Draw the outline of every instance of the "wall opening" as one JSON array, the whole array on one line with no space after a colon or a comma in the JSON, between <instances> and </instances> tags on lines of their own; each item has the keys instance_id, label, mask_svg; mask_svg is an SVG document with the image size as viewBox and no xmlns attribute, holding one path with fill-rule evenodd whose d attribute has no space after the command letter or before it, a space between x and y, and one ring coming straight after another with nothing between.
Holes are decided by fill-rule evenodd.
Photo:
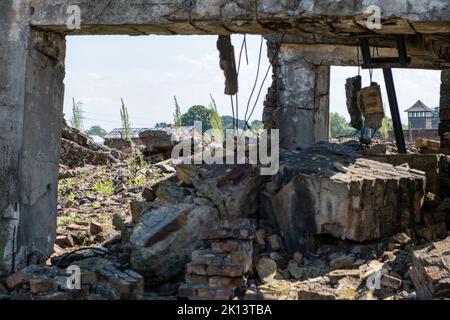
<instances>
[{"instance_id":1,"label":"wall opening","mask_svg":"<svg viewBox=\"0 0 450 320\"><path fill-rule=\"evenodd\" d=\"M219 64L219 53L216 47L217 36L147 36L139 37L117 36L68 36L67 42L64 111L67 126L63 134L58 195L58 226L57 249L70 250L82 246L100 246L118 237L124 222L131 221L130 202L145 201L153 197L148 191L144 198L141 193L148 187L172 174L171 166L154 165L167 157L157 152L149 156L143 142L139 138L139 132L156 127L162 128L173 124L177 102L183 116L194 106L209 108L214 98L224 128L231 128L232 116L230 97L224 94L225 79ZM238 105L234 96L235 118L238 111L239 125L243 127L245 115L251 125L262 128L261 119L265 95L271 83L271 78L262 84L264 74L269 67L265 40L258 36L246 36L246 46L240 55L244 36L232 36L237 62L241 56ZM120 136L123 125L121 114L122 101L128 112L133 147L129 148ZM79 132L70 128L78 125L82 135L86 134L98 144L105 144L121 153L93 145L79 137ZM255 86L257 91L263 86L262 93L255 106L256 93L248 100ZM255 85L258 68L259 75Z\"/></svg>"},{"instance_id":2,"label":"wall opening","mask_svg":"<svg viewBox=\"0 0 450 320\"><path fill-rule=\"evenodd\" d=\"M410 144L414 144L416 138L421 137L439 140L436 127L438 123L441 75L440 71L416 69L394 69L393 72L401 118L405 134L405 138ZM349 125L350 117L346 105L346 96L345 87L346 79L360 74L362 77L362 87L370 86L370 74L369 70L360 70L356 67L341 67L333 66L331 70L330 103L330 137L347 139L357 137L356 130ZM383 126L383 133L376 133L374 138L381 138L390 142L396 141L391 131L392 129L391 115L382 70L377 68L373 73L373 81L381 85L383 102L385 114L388 119ZM406 110L414 106L420 100L427 108L431 109L432 123L432 128L416 128L409 118ZM386 135L386 129L391 133L386 137L380 135ZM416 132L415 129L427 129ZM409 130L411 126L413 130Z\"/></svg>"}]
</instances>

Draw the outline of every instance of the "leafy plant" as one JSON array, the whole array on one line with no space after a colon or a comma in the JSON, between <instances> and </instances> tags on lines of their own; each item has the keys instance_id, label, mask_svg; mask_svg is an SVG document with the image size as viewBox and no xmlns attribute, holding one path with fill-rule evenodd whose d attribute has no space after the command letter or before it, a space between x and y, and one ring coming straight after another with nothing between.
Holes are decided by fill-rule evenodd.
<instances>
[{"instance_id":1,"label":"leafy plant","mask_svg":"<svg viewBox=\"0 0 450 320\"><path fill-rule=\"evenodd\" d=\"M333 138L342 137L351 135L355 131L351 126L346 120L344 117L337 113L330 113L330 121L329 119L330 127L330 136Z\"/></svg>"},{"instance_id":2,"label":"leafy plant","mask_svg":"<svg viewBox=\"0 0 450 320\"><path fill-rule=\"evenodd\" d=\"M181 117L181 122L182 126L194 126L195 122L198 121L202 122L202 130L203 132L207 130L211 129L210 121L211 117L211 110L207 108L204 106L199 105L195 105L190 108L187 113L183 114Z\"/></svg>"},{"instance_id":3,"label":"leafy plant","mask_svg":"<svg viewBox=\"0 0 450 320\"><path fill-rule=\"evenodd\" d=\"M174 124L176 128L180 128L182 126L181 117L181 110L177 100L176 96L174 96L175 105L174 120Z\"/></svg>"},{"instance_id":4,"label":"leafy plant","mask_svg":"<svg viewBox=\"0 0 450 320\"><path fill-rule=\"evenodd\" d=\"M387 117L384 117L381 128L379 129L380 137L385 140L387 140L389 137L389 130L390 132L393 128L393 125L392 120Z\"/></svg>"},{"instance_id":5,"label":"leafy plant","mask_svg":"<svg viewBox=\"0 0 450 320\"><path fill-rule=\"evenodd\" d=\"M122 125L123 133L122 139L129 141L131 141L131 126L128 113L127 108L124 103L123 98L121 98L121 103L122 103L120 112Z\"/></svg>"},{"instance_id":6,"label":"leafy plant","mask_svg":"<svg viewBox=\"0 0 450 320\"><path fill-rule=\"evenodd\" d=\"M67 179L63 179L59 180L58 185L58 195L62 197L65 196L69 196L67 195L73 194L75 184L75 180L72 178L65 178Z\"/></svg>"},{"instance_id":7,"label":"leafy plant","mask_svg":"<svg viewBox=\"0 0 450 320\"><path fill-rule=\"evenodd\" d=\"M114 184L112 180L113 179L103 179L99 181L97 181L92 185L92 189L94 192L107 194L108 195L112 195L114 192Z\"/></svg>"},{"instance_id":8,"label":"leafy plant","mask_svg":"<svg viewBox=\"0 0 450 320\"><path fill-rule=\"evenodd\" d=\"M220 116L218 112L216 103L214 99L211 94L211 101L209 109L210 111L210 125L211 127L214 131L215 135L219 135L214 137L216 141L221 142L225 141L224 140L224 134L222 122L222 118Z\"/></svg>"},{"instance_id":9,"label":"leafy plant","mask_svg":"<svg viewBox=\"0 0 450 320\"><path fill-rule=\"evenodd\" d=\"M72 114L71 123L72 127L78 130L82 131L83 129L83 112L82 107L83 109L83 104L82 102L78 102L76 103L74 97L73 99Z\"/></svg>"}]
</instances>

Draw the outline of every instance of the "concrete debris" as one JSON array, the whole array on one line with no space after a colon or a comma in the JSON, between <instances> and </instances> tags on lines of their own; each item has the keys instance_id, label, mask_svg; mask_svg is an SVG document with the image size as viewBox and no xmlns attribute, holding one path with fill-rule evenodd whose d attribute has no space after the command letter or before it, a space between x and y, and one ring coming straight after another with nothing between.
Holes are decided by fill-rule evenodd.
<instances>
[{"instance_id":1,"label":"concrete debris","mask_svg":"<svg viewBox=\"0 0 450 320\"><path fill-rule=\"evenodd\" d=\"M80 283L78 288L76 281L72 282L71 273L68 273L66 268L53 266L39 265L30 266L15 273L7 278L7 284L10 291L9 294L12 299L27 300L139 300L143 298L144 288L144 282L142 277L134 271L121 269L114 263L101 257L92 257L77 261L72 261L72 268L77 265L80 269Z\"/></svg>"},{"instance_id":2,"label":"concrete debris","mask_svg":"<svg viewBox=\"0 0 450 320\"><path fill-rule=\"evenodd\" d=\"M215 226L218 218L218 213L216 209L206 201L203 205L197 205L193 202L187 203L174 204L150 210L141 214L140 223L136 225L130 239L131 251L131 264L133 268L145 276L147 280L148 285L154 285L166 282L181 274L183 270L203 231L210 230Z\"/></svg>"},{"instance_id":3,"label":"concrete debris","mask_svg":"<svg viewBox=\"0 0 450 320\"><path fill-rule=\"evenodd\" d=\"M275 275L276 277L277 271L277 263L273 260L269 258L265 257L264 257L259 260L259 261L256 266L256 269L258 273L258 275L260 279L263 283L268 283L274 280Z\"/></svg>"},{"instance_id":4,"label":"concrete debris","mask_svg":"<svg viewBox=\"0 0 450 320\"><path fill-rule=\"evenodd\" d=\"M381 285L387 287L387 288L391 288L397 290L401 288L402 284L402 280L392 276L385 274L383 274L380 280Z\"/></svg>"},{"instance_id":5,"label":"concrete debris","mask_svg":"<svg viewBox=\"0 0 450 320\"><path fill-rule=\"evenodd\" d=\"M355 256L353 255L345 255L345 254L337 257L330 261L330 266L331 270L346 269L351 268L353 264L355 261Z\"/></svg>"},{"instance_id":6,"label":"concrete debris","mask_svg":"<svg viewBox=\"0 0 450 320\"><path fill-rule=\"evenodd\" d=\"M231 42L231 36L225 36L219 35L217 43L217 48L220 53L220 67L223 71L226 79L225 86L225 94L231 96L235 95L238 91L238 75L236 63L235 58L235 53L234 48Z\"/></svg>"},{"instance_id":7,"label":"concrete debris","mask_svg":"<svg viewBox=\"0 0 450 320\"><path fill-rule=\"evenodd\" d=\"M266 238L268 250L273 251L277 251L282 249L283 247L282 241L280 237L276 234L272 234L274 235L271 235Z\"/></svg>"},{"instance_id":8,"label":"concrete debris","mask_svg":"<svg viewBox=\"0 0 450 320\"><path fill-rule=\"evenodd\" d=\"M74 128L70 127L65 124L62 131L61 149L60 164L67 166L71 168L81 167L87 164L96 165L106 165L114 163L118 163L122 156L121 152L96 143L87 135Z\"/></svg>"},{"instance_id":9,"label":"concrete debris","mask_svg":"<svg viewBox=\"0 0 450 320\"><path fill-rule=\"evenodd\" d=\"M420 138L416 140L416 146L420 151L420 153L425 154L439 154L440 152L440 142L438 141L421 138Z\"/></svg>"},{"instance_id":10,"label":"concrete debris","mask_svg":"<svg viewBox=\"0 0 450 320\"><path fill-rule=\"evenodd\" d=\"M170 161L172 151L175 145L179 144L179 143L189 139L193 139L195 144L199 144L199 138L201 137L201 133L194 126L183 126L178 128L173 126L149 129L139 132L139 140L144 144L145 148L143 155L145 160L152 163L167 163L168 159Z\"/></svg>"},{"instance_id":11,"label":"concrete debris","mask_svg":"<svg viewBox=\"0 0 450 320\"><path fill-rule=\"evenodd\" d=\"M417 291L417 297L420 299L433 299L448 298L450 295L450 236L444 240L437 242L424 248L413 252L413 265L410 273L416 289Z\"/></svg>"},{"instance_id":12,"label":"concrete debris","mask_svg":"<svg viewBox=\"0 0 450 320\"><path fill-rule=\"evenodd\" d=\"M345 91L346 89L347 109L351 117L351 121L350 123L352 127L358 130L361 130L363 126L362 112L358 103L358 94L362 87L362 79L360 75L355 77L346 79Z\"/></svg>"},{"instance_id":13,"label":"concrete debris","mask_svg":"<svg viewBox=\"0 0 450 320\"><path fill-rule=\"evenodd\" d=\"M391 164L395 166L399 166L403 164L408 164L411 169L413 169L425 172L426 176L426 190L442 198L450 197L450 158L444 155L426 154L413 154L395 154L372 156L368 156L369 159Z\"/></svg>"},{"instance_id":14,"label":"concrete debris","mask_svg":"<svg viewBox=\"0 0 450 320\"><path fill-rule=\"evenodd\" d=\"M259 175L256 167L249 165L177 165L177 176L181 184L194 187L197 196L203 197L209 199L219 211L221 218L233 218L246 217L254 214L258 210L260 201L259 196L265 180L265 177Z\"/></svg>"},{"instance_id":15,"label":"concrete debris","mask_svg":"<svg viewBox=\"0 0 450 320\"><path fill-rule=\"evenodd\" d=\"M385 236L389 236L421 222L421 208L425 190L425 174L416 170L393 166L362 158L351 149L342 146L329 144L320 144L281 154L279 173L266 184L263 193L263 212L278 229L290 253L306 251L308 234L329 234L338 238L359 241L365 241L379 239ZM298 237L303 234L303 239Z\"/></svg>"}]
</instances>

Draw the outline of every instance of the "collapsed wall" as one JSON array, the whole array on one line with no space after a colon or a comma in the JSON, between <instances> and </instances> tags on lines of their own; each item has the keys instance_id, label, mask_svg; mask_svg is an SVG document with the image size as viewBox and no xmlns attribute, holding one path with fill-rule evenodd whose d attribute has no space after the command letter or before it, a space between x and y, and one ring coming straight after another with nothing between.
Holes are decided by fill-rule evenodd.
<instances>
[{"instance_id":1,"label":"collapsed wall","mask_svg":"<svg viewBox=\"0 0 450 320\"><path fill-rule=\"evenodd\" d=\"M265 111L266 127L281 128L281 146L291 149L328 138L327 130L329 65L337 63L337 56L344 60L343 64L355 64L357 35L372 35L374 31L366 29L367 17L364 13L366 1L226 1L199 0L195 1L158 1L148 0L130 3L119 0L112 0L106 7L87 0L77 1L82 10L83 27L79 30L69 30L67 26L67 7L72 4L72 0L36 1L16 1L8 0L0 2L0 41L0 83L7 84L0 86L0 126L1 130L0 149L0 205L0 274L10 272L26 265L44 261L52 251L56 225L57 170L58 166L64 86L65 34L223 34L238 33L271 34L275 33L304 34L306 46L282 45L275 61L274 99L268 98ZM382 29L377 32L381 35L405 34L413 56L412 65L441 69L449 67L448 22L450 18L448 0L416 2L413 7L406 2L375 1L388 15L383 21ZM444 123L441 131L444 140L449 135ZM222 201L213 204L219 210L227 205L225 198L225 206ZM387 48L396 47L390 43Z\"/></svg>"},{"instance_id":2,"label":"collapsed wall","mask_svg":"<svg viewBox=\"0 0 450 320\"><path fill-rule=\"evenodd\" d=\"M94 165L106 165L119 162L117 161L122 158L121 152L96 143L86 134L76 129L69 126L64 122L62 133L61 145L60 164L71 168L80 167L87 164Z\"/></svg>"},{"instance_id":3,"label":"collapsed wall","mask_svg":"<svg viewBox=\"0 0 450 320\"><path fill-rule=\"evenodd\" d=\"M407 229L422 221L422 205L425 192L426 179L423 172L401 166L395 167L391 165L365 159L352 149L339 145L331 145L326 143L282 153L280 161L280 171L265 186L262 197L262 215L267 216L283 238L289 253L304 252L308 249L308 236L314 234L328 234L344 240L365 241L379 239Z\"/></svg>"}]
</instances>

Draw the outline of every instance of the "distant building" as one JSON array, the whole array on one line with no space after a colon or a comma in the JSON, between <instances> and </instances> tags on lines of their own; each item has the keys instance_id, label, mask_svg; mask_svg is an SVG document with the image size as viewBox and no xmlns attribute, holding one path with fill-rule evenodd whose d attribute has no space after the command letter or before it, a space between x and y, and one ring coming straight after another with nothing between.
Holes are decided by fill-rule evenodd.
<instances>
[{"instance_id":1,"label":"distant building","mask_svg":"<svg viewBox=\"0 0 450 320\"><path fill-rule=\"evenodd\" d=\"M117 149L125 153L129 153L132 152L132 145L142 145L142 141L139 137L139 133L150 129L146 128L131 128L131 142L126 140L125 139L124 128L116 128L104 137L104 144L111 148Z\"/></svg>"},{"instance_id":2,"label":"distant building","mask_svg":"<svg viewBox=\"0 0 450 320\"><path fill-rule=\"evenodd\" d=\"M410 108L404 111L408 113L408 123L411 129L432 129L432 122L433 110L425 105L424 103L419 100Z\"/></svg>"}]
</instances>

